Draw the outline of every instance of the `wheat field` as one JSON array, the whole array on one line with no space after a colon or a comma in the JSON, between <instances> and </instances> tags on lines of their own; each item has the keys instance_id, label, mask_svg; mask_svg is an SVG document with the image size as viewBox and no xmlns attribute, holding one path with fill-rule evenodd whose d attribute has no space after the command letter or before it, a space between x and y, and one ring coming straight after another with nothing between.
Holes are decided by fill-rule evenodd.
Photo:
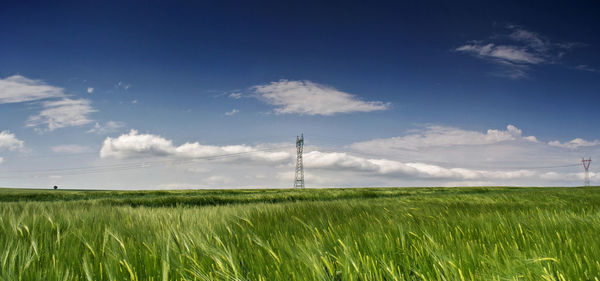
<instances>
[{"instance_id":1,"label":"wheat field","mask_svg":"<svg viewBox=\"0 0 600 281\"><path fill-rule=\"evenodd\" d=\"M461 188L384 188L276 190L109 191L27 190L0 189L0 280L329 280L600 280L600 244L597 237L600 232L600 188L465 187Z\"/></svg>"}]
</instances>

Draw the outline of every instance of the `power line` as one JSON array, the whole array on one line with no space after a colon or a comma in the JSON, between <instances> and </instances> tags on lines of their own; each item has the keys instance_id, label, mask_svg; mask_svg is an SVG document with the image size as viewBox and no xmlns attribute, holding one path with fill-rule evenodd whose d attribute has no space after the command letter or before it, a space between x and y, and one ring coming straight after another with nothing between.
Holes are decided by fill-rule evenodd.
<instances>
[{"instance_id":1,"label":"power line","mask_svg":"<svg viewBox=\"0 0 600 281\"><path fill-rule=\"evenodd\" d=\"M210 160L219 159L238 156L261 152L277 150L281 150L283 147L272 148L258 149L250 151L234 153L215 155L185 159L168 159L131 163L91 166L67 168L49 169L27 170L8 170L2 172L9 173L46 174L62 174L67 173L67 175L72 175L87 174L107 172L118 170L118 171L145 168L150 167L154 165L165 164L178 165L194 163L200 160ZM4 178L12 176L1 176Z\"/></svg>"},{"instance_id":2,"label":"power line","mask_svg":"<svg viewBox=\"0 0 600 281\"><path fill-rule=\"evenodd\" d=\"M272 148L258 149L250 151L241 152L190 158L184 159L167 159L139 162L104 165L90 166L66 168L21 170L5 170L0 172L5 173L11 173L14 175L8 175L0 176L0 178L11 178L18 177L13 174L27 174L28 178L32 175L60 174L61 175L77 175L103 173L115 171L124 171L147 168L157 165L167 164L174 165L179 165L192 164L201 160L211 160L238 156L260 152L286 149L283 147L274 147ZM304 170L302 157L304 142L303 137L296 139L296 148L297 152L296 165L295 187L304 187ZM485 168L499 170L519 170L550 169L580 166L581 162L577 164L572 164L537 166L486 167L478 166L479 169ZM454 166L456 169L456 163L443 162L428 160L398 160L404 163L416 162L423 163L434 163L435 165ZM352 151L339 152L345 149L336 148L324 149L320 147L319 152L328 152L360 154L360 152ZM78 153L69 155L76 155L95 154L97 153ZM301 143L299 147L299 140Z\"/></svg>"},{"instance_id":3,"label":"power line","mask_svg":"<svg viewBox=\"0 0 600 281\"><path fill-rule=\"evenodd\" d=\"M490 166L484 167L481 165L477 165L477 167L482 168L494 169L499 170L516 170L539 169L549 169L556 168L573 167L577 167L581 165L581 162L576 164L565 164L542 166ZM456 168L456 163L452 162L418 159L390 159L407 164L405 163L416 163L433 164L443 166L452 166ZM338 149L331 147L327 147L326 146L324 150L323 147L319 147L319 150L315 150L313 151L332 153L348 153L361 155L367 157L373 158L373 156L368 154L355 151L351 151Z\"/></svg>"}]
</instances>

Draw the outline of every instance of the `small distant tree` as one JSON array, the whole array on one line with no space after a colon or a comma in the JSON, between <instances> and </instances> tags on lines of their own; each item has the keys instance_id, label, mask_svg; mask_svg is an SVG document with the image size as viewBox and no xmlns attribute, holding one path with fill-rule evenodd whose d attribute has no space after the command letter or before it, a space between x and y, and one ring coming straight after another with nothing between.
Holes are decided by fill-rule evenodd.
<instances>
[{"instance_id":1,"label":"small distant tree","mask_svg":"<svg viewBox=\"0 0 600 281\"><path fill-rule=\"evenodd\" d=\"M56 189L54 190L58 189L58 186L54 185L56 186L53 186L53 189Z\"/></svg>"}]
</instances>

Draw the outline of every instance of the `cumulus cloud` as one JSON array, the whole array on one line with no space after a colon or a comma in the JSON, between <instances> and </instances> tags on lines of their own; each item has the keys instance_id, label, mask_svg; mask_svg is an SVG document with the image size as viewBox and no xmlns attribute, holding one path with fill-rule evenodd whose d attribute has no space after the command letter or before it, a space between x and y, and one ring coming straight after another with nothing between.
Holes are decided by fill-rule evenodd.
<instances>
[{"instance_id":1,"label":"cumulus cloud","mask_svg":"<svg viewBox=\"0 0 600 281\"><path fill-rule=\"evenodd\" d=\"M101 125L100 123L96 122L94 126L89 130L88 129L87 133L94 133L100 135L102 135L119 131L119 129L123 128L125 125L125 123L116 121L109 121Z\"/></svg>"},{"instance_id":2,"label":"cumulus cloud","mask_svg":"<svg viewBox=\"0 0 600 281\"><path fill-rule=\"evenodd\" d=\"M598 140L588 141L580 138L576 138L572 140L567 142L562 143L558 141L557 140L548 142L548 145L557 147L568 148L573 149L581 147L587 147L596 146L600 144L600 140Z\"/></svg>"},{"instance_id":3,"label":"cumulus cloud","mask_svg":"<svg viewBox=\"0 0 600 281\"><path fill-rule=\"evenodd\" d=\"M128 134L124 134L116 138L107 137L104 142L99 155L103 158L125 158L149 156L168 156L184 158L203 158L220 157L224 155L229 155L237 159L241 158L258 161L273 162L285 162L291 159L291 153L284 151L268 151L258 147L243 145L215 146L209 145L202 145L197 142L192 143L188 142L178 146L174 145L172 141L157 135L147 134L141 134L135 130L131 130Z\"/></svg>"},{"instance_id":4,"label":"cumulus cloud","mask_svg":"<svg viewBox=\"0 0 600 281\"><path fill-rule=\"evenodd\" d=\"M54 146L50 149L55 153L60 153L73 154L89 152L91 151L90 147L86 146L78 145L74 144L70 144L68 145L64 145Z\"/></svg>"},{"instance_id":5,"label":"cumulus cloud","mask_svg":"<svg viewBox=\"0 0 600 281\"><path fill-rule=\"evenodd\" d=\"M0 80L0 104L25 102L39 100L51 98L64 97L65 95L62 88L49 85L39 80L33 80L20 75L13 75Z\"/></svg>"},{"instance_id":6,"label":"cumulus cloud","mask_svg":"<svg viewBox=\"0 0 600 281\"><path fill-rule=\"evenodd\" d=\"M398 149L386 148L387 143L373 143L368 150L355 149L355 145L327 151L317 146L305 146L304 162L307 186L425 186L490 185L576 185L582 183L581 166L576 166L581 158L580 151L553 148L545 141L539 141L533 136L524 136L523 130L509 124L505 129L495 129L476 131L440 126L431 126L418 130L414 130L399 138L399 143L392 142ZM225 146L205 145L195 142L176 142L163 136L132 130L117 137L106 137L99 154L104 161L115 161L150 156L167 160L160 167L152 165L146 168L153 180L162 181L159 171L167 171L172 176L163 179L168 182L193 182L196 187L262 187L266 186L281 187L292 185L294 163L293 140L288 144L271 144L255 146L243 145L229 145ZM179 160L194 166L178 167ZM253 177L258 174L266 176Z\"/></svg>"},{"instance_id":7,"label":"cumulus cloud","mask_svg":"<svg viewBox=\"0 0 600 281\"><path fill-rule=\"evenodd\" d=\"M389 108L390 104L379 101L364 101L351 94L343 92L331 87L307 81L296 81L280 80L280 81L252 87L253 92L260 98L269 104L275 106L274 112L277 114L298 114L331 116L339 113L366 112L385 110Z\"/></svg>"},{"instance_id":8,"label":"cumulus cloud","mask_svg":"<svg viewBox=\"0 0 600 281\"><path fill-rule=\"evenodd\" d=\"M14 134L9 132L10 131L1 131L0 134L0 151L3 150L7 150L12 151L16 150L21 149L25 146L23 141L18 139Z\"/></svg>"},{"instance_id":9,"label":"cumulus cloud","mask_svg":"<svg viewBox=\"0 0 600 281\"><path fill-rule=\"evenodd\" d=\"M421 148L430 147L467 146L493 144L502 142L522 139L531 142L536 142L537 140L534 136L522 137L522 130L512 125L508 125L506 130L489 129L485 132L471 131L452 127L438 126L429 126L422 130L415 133L399 137L395 137L383 139L377 139L364 142L353 143L352 148L360 150L365 148L376 147L395 149L413 150Z\"/></svg>"},{"instance_id":10,"label":"cumulus cloud","mask_svg":"<svg viewBox=\"0 0 600 281\"><path fill-rule=\"evenodd\" d=\"M89 114L97 111L91 106L91 101L87 99L76 99L65 98L55 101L46 101L41 104L45 108L38 114L30 117L27 122L27 126L30 127L47 126L46 131L52 131L59 128L84 125L93 121L88 118Z\"/></svg>"},{"instance_id":11,"label":"cumulus cloud","mask_svg":"<svg viewBox=\"0 0 600 281\"><path fill-rule=\"evenodd\" d=\"M240 112L239 111L238 109L232 109L231 111L225 112L226 117L227 116L231 116L236 114Z\"/></svg>"},{"instance_id":12,"label":"cumulus cloud","mask_svg":"<svg viewBox=\"0 0 600 281\"><path fill-rule=\"evenodd\" d=\"M554 43L539 34L514 25L508 25L507 30L511 33L505 34L495 34L488 42L480 41L471 41L454 49L456 51L471 55L475 57L493 62L501 66L503 70L500 75L515 79L525 77L533 66L544 64L555 63L563 56L565 52L580 44L571 42L561 43Z\"/></svg>"}]
</instances>

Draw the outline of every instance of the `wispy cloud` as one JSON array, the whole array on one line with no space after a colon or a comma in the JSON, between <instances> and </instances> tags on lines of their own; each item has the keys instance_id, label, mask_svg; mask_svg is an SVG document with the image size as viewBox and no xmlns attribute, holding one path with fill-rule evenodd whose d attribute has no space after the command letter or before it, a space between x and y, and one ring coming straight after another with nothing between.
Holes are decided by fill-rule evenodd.
<instances>
[{"instance_id":1,"label":"wispy cloud","mask_svg":"<svg viewBox=\"0 0 600 281\"><path fill-rule=\"evenodd\" d=\"M574 67L576 68L574 69L585 71L597 73L600 73L600 70L589 66L587 65L578 65Z\"/></svg>"},{"instance_id":2,"label":"wispy cloud","mask_svg":"<svg viewBox=\"0 0 600 281\"><path fill-rule=\"evenodd\" d=\"M242 98L243 94L242 96L242 93L236 92L232 93L231 93L227 96L230 98L234 99L238 99Z\"/></svg>"},{"instance_id":3,"label":"wispy cloud","mask_svg":"<svg viewBox=\"0 0 600 281\"><path fill-rule=\"evenodd\" d=\"M78 145L74 144L71 144L67 145L63 145L55 146L51 147L51 150L55 153L60 153L73 154L89 152L91 151L91 148L87 146Z\"/></svg>"},{"instance_id":4,"label":"wispy cloud","mask_svg":"<svg viewBox=\"0 0 600 281\"><path fill-rule=\"evenodd\" d=\"M490 43L483 45L476 43L463 45L455 50L470 53L483 58L490 58L504 61L505 62L520 64L538 64L544 62L545 59L537 54L531 52L524 48L520 48L515 46L497 45Z\"/></svg>"},{"instance_id":5,"label":"wispy cloud","mask_svg":"<svg viewBox=\"0 0 600 281\"><path fill-rule=\"evenodd\" d=\"M109 121L104 124L101 124L97 122L95 124L91 129L86 132L88 133L92 133L100 135L117 132L117 131L125 126L125 123L116 121Z\"/></svg>"},{"instance_id":6,"label":"wispy cloud","mask_svg":"<svg viewBox=\"0 0 600 281\"><path fill-rule=\"evenodd\" d=\"M548 145L557 147L568 148L573 149L581 147L588 147L600 145L600 140L598 140L588 141L580 138L576 138L572 140L567 142L561 142L557 140L548 142Z\"/></svg>"},{"instance_id":7,"label":"wispy cloud","mask_svg":"<svg viewBox=\"0 0 600 281\"><path fill-rule=\"evenodd\" d=\"M45 99L63 97L65 96L63 88L52 86L40 80L33 80L20 75L13 75L0 80L0 104L11 103L16 103L40 100Z\"/></svg>"},{"instance_id":8,"label":"wispy cloud","mask_svg":"<svg viewBox=\"0 0 600 281\"><path fill-rule=\"evenodd\" d=\"M120 81L114 86L119 89L127 90L133 85Z\"/></svg>"},{"instance_id":9,"label":"wispy cloud","mask_svg":"<svg viewBox=\"0 0 600 281\"><path fill-rule=\"evenodd\" d=\"M566 42L558 43L552 42L538 33L527 30L515 25L509 25L505 28L509 33L496 34L486 41L474 40L456 48L455 51L460 52L501 65L502 70L499 75L515 79L526 77L531 69L535 66L546 64L557 63L565 53L575 47L583 45L581 43L571 42Z\"/></svg>"},{"instance_id":10,"label":"wispy cloud","mask_svg":"<svg viewBox=\"0 0 600 281\"><path fill-rule=\"evenodd\" d=\"M231 111L225 112L226 117L227 116L231 116L236 114L240 112L239 111L238 109L232 109Z\"/></svg>"},{"instance_id":11,"label":"wispy cloud","mask_svg":"<svg viewBox=\"0 0 600 281\"><path fill-rule=\"evenodd\" d=\"M59 128L84 125L92 121L87 117L90 113L98 111L91 106L91 101L87 99L74 99L70 98L64 93L64 89L56 86L49 85L42 81L30 79L20 75L15 75L0 80L0 104L5 103L18 103L25 102L40 101L43 108L38 114L29 117L26 123L27 127L35 127L37 131L41 132L46 131L52 131ZM88 88L88 93L93 92L93 88ZM46 125L45 129L38 128Z\"/></svg>"},{"instance_id":12,"label":"wispy cloud","mask_svg":"<svg viewBox=\"0 0 600 281\"><path fill-rule=\"evenodd\" d=\"M484 131L468 130L437 125L425 127L424 129L413 130L402 136L358 142L348 146L351 150L372 157L369 159L377 159L381 157L405 163L425 163L429 165L433 164L444 167L462 167L481 171L486 170L503 169L526 170L530 167L559 166L569 165L569 167L576 166L582 154L596 153L600 147L600 140L588 141L577 138L566 143L540 141L537 137L524 135L522 130L512 125L508 125L505 130L491 129Z\"/></svg>"},{"instance_id":13,"label":"wispy cloud","mask_svg":"<svg viewBox=\"0 0 600 281\"><path fill-rule=\"evenodd\" d=\"M489 129L485 132L481 132L443 126L429 126L424 129L405 136L382 139L377 139L353 144L352 147L359 150L377 147L391 149L414 150L431 147L471 146L482 145L489 145L508 141L521 140L532 142L537 142L537 139L533 136L522 137L522 130L512 125L508 125L506 130Z\"/></svg>"},{"instance_id":14,"label":"wispy cloud","mask_svg":"<svg viewBox=\"0 0 600 281\"><path fill-rule=\"evenodd\" d=\"M490 171L459 168L445 168L440 166L416 162L402 162L393 160L368 158L353 156L346 153L327 153L316 151L307 152L304 158L306 163L306 168L319 169L332 169L351 170L363 172L404 177L408 176L420 178L437 179L470 180L495 179L517 179L535 176L534 172L526 170L502 171Z\"/></svg>"},{"instance_id":15,"label":"wispy cloud","mask_svg":"<svg viewBox=\"0 0 600 281\"><path fill-rule=\"evenodd\" d=\"M291 114L322 115L329 116L341 113L362 112L367 112L385 110L389 108L390 104L379 101L363 101L354 95L340 91L335 88L307 81L296 81L280 80L280 81L252 87L253 92L261 99L271 105L275 106L274 112L277 114Z\"/></svg>"},{"instance_id":16,"label":"wispy cloud","mask_svg":"<svg viewBox=\"0 0 600 281\"><path fill-rule=\"evenodd\" d=\"M26 125L29 127L35 127L46 126L46 129L39 129L40 132L45 131L52 131L60 128L84 125L93 122L88 117L89 114L97 111L91 105L91 101L87 99L76 99L65 98L55 101L46 101L42 103L44 109L36 115L30 117Z\"/></svg>"}]
</instances>

